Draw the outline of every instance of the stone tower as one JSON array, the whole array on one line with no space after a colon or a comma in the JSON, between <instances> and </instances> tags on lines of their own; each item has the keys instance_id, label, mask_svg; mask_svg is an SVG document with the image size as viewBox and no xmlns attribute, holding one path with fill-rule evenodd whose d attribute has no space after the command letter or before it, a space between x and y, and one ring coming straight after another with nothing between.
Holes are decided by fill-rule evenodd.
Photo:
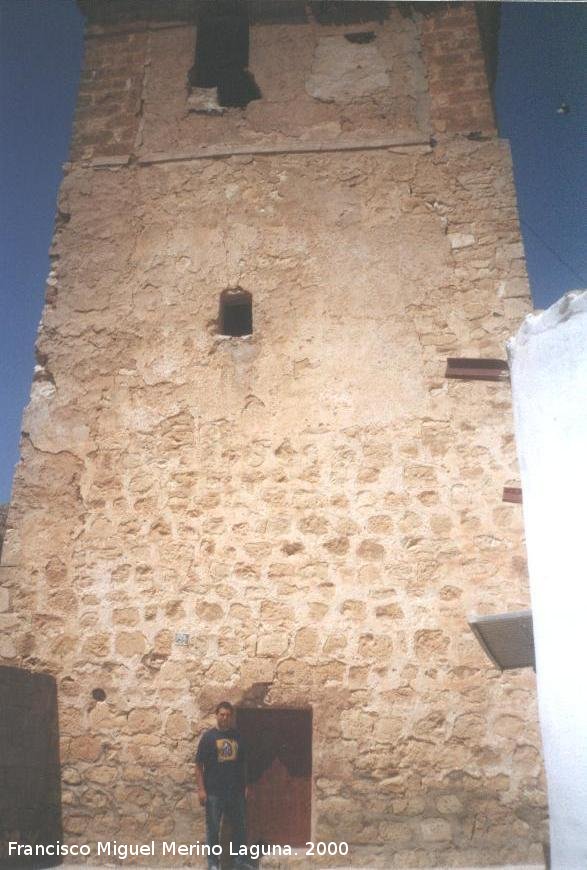
<instances>
[{"instance_id":1,"label":"stone tower","mask_svg":"<svg viewBox=\"0 0 587 870\"><path fill-rule=\"evenodd\" d=\"M86 55L70 159L61 188L47 295L0 573L8 636L0 644L0 665L53 674L58 685L64 843L157 843L153 864L199 864L203 859L161 854L161 843L193 844L205 834L193 783L194 744L219 700L231 699L253 747L251 837L300 846L307 840L349 843L349 855L313 858L315 864L394 867L535 862L542 854L545 808L532 672L500 673L487 661L467 627L467 614L523 609L528 603L521 516L517 507L501 504L502 487L517 480L508 383L461 383L444 379L446 357L504 357L504 344L530 307L508 148L496 135L486 69L491 67L491 25L485 4L238 2L79 0L87 17Z\"/></svg>"}]
</instances>

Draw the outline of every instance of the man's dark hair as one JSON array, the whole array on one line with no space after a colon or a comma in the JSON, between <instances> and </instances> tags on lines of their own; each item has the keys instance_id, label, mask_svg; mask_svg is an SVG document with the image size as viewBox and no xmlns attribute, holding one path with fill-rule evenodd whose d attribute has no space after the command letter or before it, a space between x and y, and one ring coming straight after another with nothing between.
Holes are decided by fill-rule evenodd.
<instances>
[{"instance_id":1,"label":"man's dark hair","mask_svg":"<svg viewBox=\"0 0 587 870\"><path fill-rule=\"evenodd\" d=\"M228 709L231 714L234 713L234 708L232 704L230 702L226 701L221 701L217 706L215 710L215 714L219 714L217 713L222 709Z\"/></svg>"}]
</instances>

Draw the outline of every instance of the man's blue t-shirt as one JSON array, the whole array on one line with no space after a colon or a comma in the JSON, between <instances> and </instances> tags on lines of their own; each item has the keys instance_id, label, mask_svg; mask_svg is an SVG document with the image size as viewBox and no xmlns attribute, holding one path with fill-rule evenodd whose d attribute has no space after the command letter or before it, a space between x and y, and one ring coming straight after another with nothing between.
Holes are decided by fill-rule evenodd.
<instances>
[{"instance_id":1,"label":"man's blue t-shirt","mask_svg":"<svg viewBox=\"0 0 587 870\"><path fill-rule=\"evenodd\" d=\"M204 781L206 792L211 795L227 798L239 796L245 789L245 748L241 735L233 729L222 731L214 727L204 733L199 743L196 755L196 762L202 766L204 771Z\"/></svg>"}]
</instances>

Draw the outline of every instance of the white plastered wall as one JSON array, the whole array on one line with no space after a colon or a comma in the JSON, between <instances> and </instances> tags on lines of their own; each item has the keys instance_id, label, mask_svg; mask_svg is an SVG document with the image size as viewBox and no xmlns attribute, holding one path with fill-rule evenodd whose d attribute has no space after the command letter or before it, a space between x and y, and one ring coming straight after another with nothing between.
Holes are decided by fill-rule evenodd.
<instances>
[{"instance_id":1,"label":"white plastered wall","mask_svg":"<svg viewBox=\"0 0 587 870\"><path fill-rule=\"evenodd\" d=\"M509 345L517 448L520 463L536 650L539 705L547 776L550 815L552 868L582 870L587 867L587 342L587 291L569 293L546 311L529 315Z\"/></svg>"}]
</instances>

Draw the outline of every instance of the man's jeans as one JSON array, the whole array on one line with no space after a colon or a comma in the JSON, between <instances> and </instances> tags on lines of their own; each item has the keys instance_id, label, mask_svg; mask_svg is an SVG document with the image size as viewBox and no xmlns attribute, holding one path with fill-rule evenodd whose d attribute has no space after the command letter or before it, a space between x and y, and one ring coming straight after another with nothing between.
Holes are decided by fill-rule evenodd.
<instances>
[{"instance_id":1,"label":"man's jeans","mask_svg":"<svg viewBox=\"0 0 587 870\"><path fill-rule=\"evenodd\" d=\"M241 846L246 845L246 810L244 795L224 797L208 794L206 804L207 843L210 847L219 845L220 824L223 816L230 822L232 833L231 837L232 851L238 853ZM248 862L245 855L234 856L234 868L246 867ZM220 867L221 857L210 854L207 859L209 868Z\"/></svg>"}]
</instances>

